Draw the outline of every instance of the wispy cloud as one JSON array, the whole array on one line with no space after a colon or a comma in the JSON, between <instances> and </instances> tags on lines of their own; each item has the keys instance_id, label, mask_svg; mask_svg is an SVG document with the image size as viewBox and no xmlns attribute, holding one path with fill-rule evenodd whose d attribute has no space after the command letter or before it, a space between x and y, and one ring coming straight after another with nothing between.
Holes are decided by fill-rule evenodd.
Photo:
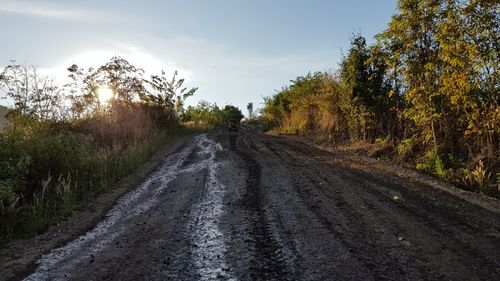
<instances>
[{"instance_id":1,"label":"wispy cloud","mask_svg":"<svg viewBox=\"0 0 500 281\"><path fill-rule=\"evenodd\" d=\"M143 49L131 44L119 43L113 48L107 48L90 50L86 50L75 54L61 61L56 65L52 67L42 67L38 68L39 73L53 78L57 83L62 85L68 81L68 73L67 68L73 64L75 64L85 69L92 68L96 68L106 63L114 56L119 56L125 59L135 66L144 70L145 77L152 75L157 75L164 71L170 76L177 70L180 76L188 81L192 80L192 72L182 67L174 61L170 60L166 61L159 57L150 53Z\"/></svg>"},{"instance_id":2,"label":"wispy cloud","mask_svg":"<svg viewBox=\"0 0 500 281\"><path fill-rule=\"evenodd\" d=\"M274 89L280 89L287 84L298 75L304 75L311 71L328 70L335 67L338 59L336 55L326 51L311 53L284 53L277 55L271 55L242 52L229 45L192 37L183 37L161 38L142 34L126 42L110 41L104 46L95 46L91 49L82 50L60 61L52 67L39 69L41 73L63 81L67 79L67 67L74 63L82 67L97 67L107 62L112 56L117 55L126 59L135 66L143 68L146 72L146 77L150 74L157 74L164 69L170 76L174 70L179 70L179 76L186 79L186 86L200 88L195 97L188 99L187 105L195 105L201 98L222 105L230 103L243 109L251 100L255 107L259 107L263 96L268 96L274 94Z\"/></svg>"},{"instance_id":3,"label":"wispy cloud","mask_svg":"<svg viewBox=\"0 0 500 281\"><path fill-rule=\"evenodd\" d=\"M98 11L91 11L79 9L66 9L68 8L50 6L42 2L36 2L4 0L5 1L0 0L0 13L10 13L31 16L44 17L62 20L71 21L100 21L109 19L109 16L104 16L102 12Z\"/></svg>"}]
</instances>

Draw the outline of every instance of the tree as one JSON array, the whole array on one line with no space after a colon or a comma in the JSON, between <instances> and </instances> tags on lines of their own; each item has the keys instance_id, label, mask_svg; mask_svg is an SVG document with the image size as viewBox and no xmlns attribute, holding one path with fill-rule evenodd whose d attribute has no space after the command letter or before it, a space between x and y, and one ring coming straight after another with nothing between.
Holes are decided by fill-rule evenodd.
<instances>
[{"instance_id":1,"label":"tree","mask_svg":"<svg viewBox=\"0 0 500 281\"><path fill-rule=\"evenodd\" d=\"M107 86L113 90L115 94L114 100L119 102L130 103L135 99L145 95L146 91L143 82L143 78L144 70L136 67L123 58L114 55L106 64L101 66L93 73L86 78L96 84L97 82L97 87L103 86ZM97 95L96 90L94 86L92 94Z\"/></svg>"},{"instance_id":2,"label":"tree","mask_svg":"<svg viewBox=\"0 0 500 281\"><path fill-rule=\"evenodd\" d=\"M189 106L182 116L182 120L186 122L191 121L198 125L202 125L209 126L207 125L218 126L223 125L227 122L233 120L239 121L244 117L240 110L236 107L229 105L227 105L222 109L217 106L217 104L212 104L207 101L202 100L198 103L196 107Z\"/></svg>"},{"instance_id":3,"label":"tree","mask_svg":"<svg viewBox=\"0 0 500 281\"><path fill-rule=\"evenodd\" d=\"M284 132L308 132L321 139L349 140L363 139L371 142L381 138L400 144L404 149L410 146L411 154L420 153L430 158L429 162L441 164L428 170L441 176L449 172L443 169L456 168L458 161L468 159L468 166L476 166L481 159L492 172L498 170L498 160L500 148L500 63L500 21L498 1L478 0L398 0L398 12L393 18L384 32L376 36L377 43L369 47L362 36L356 35L351 40L351 45L336 75L330 76L326 73L316 73L298 77L276 94L264 99L265 104L261 112L268 125Z\"/></svg>"},{"instance_id":4,"label":"tree","mask_svg":"<svg viewBox=\"0 0 500 281\"><path fill-rule=\"evenodd\" d=\"M367 47L365 38L358 34L351 39L351 47L341 64L340 77L343 87L343 109L347 116L347 120L353 137L368 139L373 139L377 136L390 133L389 130L391 119L388 114L390 103L390 99L389 95L390 85L386 81L386 71L388 66L385 60L386 52L379 46Z\"/></svg>"},{"instance_id":5,"label":"tree","mask_svg":"<svg viewBox=\"0 0 500 281\"><path fill-rule=\"evenodd\" d=\"M398 38L401 44L403 65L402 69L406 91L404 95L406 100L411 105L405 109L405 116L409 118L422 129L424 140L428 141L432 139L434 150L438 150L438 127L444 123L439 124L446 109L446 101L439 93L438 79L441 72L442 64L439 58L439 44L436 39L437 23L442 11L443 0L426 0L422 1L412 0L399 0L398 5L400 14L393 17L386 33Z\"/></svg>"},{"instance_id":6,"label":"tree","mask_svg":"<svg viewBox=\"0 0 500 281\"><path fill-rule=\"evenodd\" d=\"M254 118L254 112L253 103L251 102L247 104L248 118L249 120L253 120Z\"/></svg>"},{"instance_id":7,"label":"tree","mask_svg":"<svg viewBox=\"0 0 500 281\"><path fill-rule=\"evenodd\" d=\"M109 88L113 91L114 95L111 101L111 107L105 109L112 111L114 107L128 106L132 104L134 100L144 96L146 93L143 76L144 70L137 68L121 57L114 56L105 64L96 69L92 68L85 70L79 67L75 64L68 68L72 82L66 85L70 93L70 98L73 102L73 110L77 115L86 114L92 114L104 110L99 101L99 89L105 87Z\"/></svg>"},{"instance_id":8,"label":"tree","mask_svg":"<svg viewBox=\"0 0 500 281\"><path fill-rule=\"evenodd\" d=\"M238 123L244 116L239 108L236 107L231 105L226 105L222 110L224 118L224 121L236 120Z\"/></svg>"},{"instance_id":9,"label":"tree","mask_svg":"<svg viewBox=\"0 0 500 281\"><path fill-rule=\"evenodd\" d=\"M177 76L179 72L175 71L171 79L166 78L164 70L160 75L155 75L151 76L151 80L146 82L152 86L152 91L149 91L149 93L144 99L144 100L153 102L161 106L173 107L177 115L180 116L183 112L183 106L186 99L191 96L196 92L198 88L191 88L183 87L185 80L184 78L178 79Z\"/></svg>"},{"instance_id":10,"label":"tree","mask_svg":"<svg viewBox=\"0 0 500 281\"><path fill-rule=\"evenodd\" d=\"M458 9L461 19L459 28L463 43L466 47L468 71L471 75L467 76L469 83L472 87L467 97L468 106L467 113L462 115L467 117L466 137L477 144L474 149L491 157L500 150L500 109L500 92L499 88L500 82L500 16L498 12L500 5L497 1L471 0L465 3L460 3Z\"/></svg>"},{"instance_id":11,"label":"tree","mask_svg":"<svg viewBox=\"0 0 500 281\"><path fill-rule=\"evenodd\" d=\"M11 98L14 102L15 109L21 114L35 117L43 120L53 118L57 119L62 117L63 106L62 102L63 98L59 87L55 85L53 79L46 76L39 75L35 66L31 65L30 66L17 64L12 60L10 65L6 66L0 74L0 90L7 96Z\"/></svg>"}]
</instances>

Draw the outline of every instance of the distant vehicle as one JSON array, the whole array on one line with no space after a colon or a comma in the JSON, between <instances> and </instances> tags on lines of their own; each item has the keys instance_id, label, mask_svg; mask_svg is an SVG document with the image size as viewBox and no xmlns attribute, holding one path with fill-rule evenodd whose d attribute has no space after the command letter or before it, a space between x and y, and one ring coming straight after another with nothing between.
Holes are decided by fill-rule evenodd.
<instances>
[{"instance_id":1,"label":"distant vehicle","mask_svg":"<svg viewBox=\"0 0 500 281\"><path fill-rule=\"evenodd\" d=\"M239 122L236 120L230 120L228 123L228 131L230 132L235 131L233 132L238 132L238 128Z\"/></svg>"}]
</instances>

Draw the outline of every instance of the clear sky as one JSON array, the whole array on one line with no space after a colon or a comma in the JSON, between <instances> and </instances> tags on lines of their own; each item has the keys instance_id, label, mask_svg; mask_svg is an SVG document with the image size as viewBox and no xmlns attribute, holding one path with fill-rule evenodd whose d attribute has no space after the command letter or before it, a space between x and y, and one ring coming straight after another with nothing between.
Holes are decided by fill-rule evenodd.
<instances>
[{"instance_id":1,"label":"clear sky","mask_svg":"<svg viewBox=\"0 0 500 281\"><path fill-rule=\"evenodd\" d=\"M170 72L177 68L190 86L199 86L199 92L187 102L192 105L203 99L223 105L227 103L235 105L245 110L247 102L252 102L259 108L263 97L271 95L298 75L303 75L310 71L319 71L337 68L343 50L348 49L350 34L360 32L371 42L374 35L383 31L396 9L396 0L176 0L154 1L100 0L78 1L48 0L33 1L23 0L0 0L0 66L5 66L13 59L19 62L38 65L42 72L63 78L67 67L73 63L86 67L103 65L110 57L116 54L151 73L158 73L162 68Z\"/></svg>"}]
</instances>

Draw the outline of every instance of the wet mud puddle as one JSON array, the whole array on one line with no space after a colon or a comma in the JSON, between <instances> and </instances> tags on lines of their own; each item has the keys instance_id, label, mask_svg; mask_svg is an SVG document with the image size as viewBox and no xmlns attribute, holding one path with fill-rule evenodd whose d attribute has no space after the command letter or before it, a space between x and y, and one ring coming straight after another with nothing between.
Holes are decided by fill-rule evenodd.
<instances>
[{"instance_id":1,"label":"wet mud puddle","mask_svg":"<svg viewBox=\"0 0 500 281\"><path fill-rule=\"evenodd\" d=\"M210 280L221 278L228 280L236 280L230 273L225 259L226 242L218 224L223 212L223 200L225 188L217 178L218 169L222 163L215 160L217 152L223 149L220 144L210 139L205 134L194 137L194 142L188 145L178 152L169 156L158 170L150 176L136 189L123 196L107 214L103 220L87 233L59 248L53 250L39 259L36 263L37 267L33 273L24 279L29 281L34 280L71 280L74 275L81 274L81 266L90 262L110 245L115 240L129 230L128 226L145 213L160 203L160 195L168 189L170 183L182 174L198 173L203 170L207 173L202 198L192 206L183 230L190 244L190 251L191 267L195 269L198 280ZM189 164L188 157L193 153L197 154L198 161ZM92 280L92 272L88 272L89 280Z\"/></svg>"},{"instance_id":2,"label":"wet mud puddle","mask_svg":"<svg viewBox=\"0 0 500 281\"><path fill-rule=\"evenodd\" d=\"M225 187L217 178L217 173L222 162L215 161L216 153L223 149L221 145L203 136L200 136L198 145L201 150L200 153L204 159L200 164L201 168L207 169L207 173L204 194L201 201L192 208L189 222L186 226L186 233L192 233L191 237L192 241L191 254L192 259L200 280L213 280L217 278L222 278L226 280L237 280L230 273L226 262L225 255L227 248L226 242L224 236L219 227L218 223L223 213L223 202Z\"/></svg>"}]
</instances>

